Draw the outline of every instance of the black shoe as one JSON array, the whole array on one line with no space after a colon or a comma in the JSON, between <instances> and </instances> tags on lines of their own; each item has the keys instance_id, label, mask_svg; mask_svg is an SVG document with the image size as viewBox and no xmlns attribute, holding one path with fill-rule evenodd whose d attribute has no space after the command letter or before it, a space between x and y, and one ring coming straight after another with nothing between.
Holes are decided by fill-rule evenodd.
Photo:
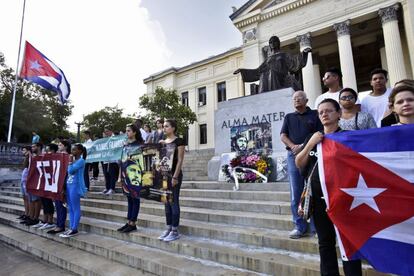
<instances>
[{"instance_id":1,"label":"black shoe","mask_svg":"<svg viewBox=\"0 0 414 276\"><path fill-rule=\"evenodd\" d=\"M25 220L26 219L26 215L22 214L24 215L22 215L18 217L16 218L20 220Z\"/></svg>"},{"instance_id":2,"label":"black shoe","mask_svg":"<svg viewBox=\"0 0 414 276\"><path fill-rule=\"evenodd\" d=\"M26 224L29 220L30 222L30 218L26 218L24 219L18 223L22 224Z\"/></svg>"},{"instance_id":3,"label":"black shoe","mask_svg":"<svg viewBox=\"0 0 414 276\"><path fill-rule=\"evenodd\" d=\"M60 233L65 231L65 229L57 230L54 229L47 231L47 234L55 234Z\"/></svg>"},{"instance_id":4,"label":"black shoe","mask_svg":"<svg viewBox=\"0 0 414 276\"><path fill-rule=\"evenodd\" d=\"M39 220L37 219L31 220L33 219L29 219L25 224L26 226L30 226L35 225L39 223Z\"/></svg>"},{"instance_id":5,"label":"black shoe","mask_svg":"<svg viewBox=\"0 0 414 276\"><path fill-rule=\"evenodd\" d=\"M118 232L123 232L123 230L125 230L129 225L127 222L125 225L117 229Z\"/></svg>"},{"instance_id":6,"label":"black shoe","mask_svg":"<svg viewBox=\"0 0 414 276\"><path fill-rule=\"evenodd\" d=\"M129 232L137 230L137 229L136 225L129 225L121 232L124 233L129 233Z\"/></svg>"}]
</instances>

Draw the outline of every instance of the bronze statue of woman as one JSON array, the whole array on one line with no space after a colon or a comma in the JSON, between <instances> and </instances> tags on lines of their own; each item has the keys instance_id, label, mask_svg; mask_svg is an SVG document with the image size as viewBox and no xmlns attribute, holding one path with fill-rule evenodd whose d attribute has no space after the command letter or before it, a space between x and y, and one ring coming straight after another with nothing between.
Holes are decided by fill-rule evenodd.
<instances>
[{"instance_id":1,"label":"bronze statue of woman","mask_svg":"<svg viewBox=\"0 0 414 276\"><path fill-rule=\"evenodd\" d=\"M241 73L243 82L250 82L259 81L259 93L291 87L296 91L302 89L301 84L296 79L294 74L300 71L306 65L309 51L310 53L312 48L307 48L301 53L297 55L293 55L280 51L280 39L276 36L272 36L269 40L270 53L262 64L256 69L239 69L234 72L234 74Z\"/></svg>"}]
</instances>

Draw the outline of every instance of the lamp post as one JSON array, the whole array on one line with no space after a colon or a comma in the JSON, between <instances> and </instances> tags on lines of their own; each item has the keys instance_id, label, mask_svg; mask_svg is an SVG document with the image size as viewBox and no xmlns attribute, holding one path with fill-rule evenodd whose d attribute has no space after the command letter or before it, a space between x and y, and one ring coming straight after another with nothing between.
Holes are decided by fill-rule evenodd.
<instances>
[{"instance_id":1,"label":"lamp post","mask_svg":"<svg viewBox=\"0 0 414 276\"><path fill-rule=\"evenodd\" d=\"M77 142L80 142L80 127L85 124L80 122L75 122L75 123L77 126Z\"/></svg>"}]
</instances>

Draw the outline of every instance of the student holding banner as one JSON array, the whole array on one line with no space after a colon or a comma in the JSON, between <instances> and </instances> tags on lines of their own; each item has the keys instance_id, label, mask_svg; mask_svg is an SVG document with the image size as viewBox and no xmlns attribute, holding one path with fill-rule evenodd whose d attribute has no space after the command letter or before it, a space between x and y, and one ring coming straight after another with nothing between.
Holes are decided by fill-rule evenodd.
<instances>
[{"instance_id":1,"label":"student holding banner","mask_svg":"<svg viewBox=\"0 0 414 276\"><path fill-rule=\"evenodd\" d=\"M29 146L25 146L22 148L22 152L24 156L24 164L23 162L24 169L22 173L21 180L21 193L23 198L25 210L24 214L18 217L18 219L21 219L23 223L24 222L30 218L29 213L29 202L28 195L26 190L26 186L29 168L30 162L31 151L31 147Z\"/></svg>"},{"instance_id":2,"label":"student holding banner","mask_svg":"<svg viewBox=\"0 0 414 276\"><path fill-rule=\"evenodd\" d=\"M66 182L67 193L66 194L66 198L68 205L69 211L69 215L70 229L64 233L59 236L65 238L74 236L78 234L78 228L81 216L81 209L80 198L84 196L87 190L85 184L84 179L84 175L85 161L87 152L83 145L78 143L72 147L72 154L71 161L68 168L68 176Z\"/></svg>"},{"instance_id":3,"label":"student holding banner","mask_svg":"<svg viewBox=\"0 0 414 276\"><path fill-rule=\"evenodd\" d=\"M124 193L126 195L128 203L127 223L123 226L116 230L123 233L128 233L137 229L136 224L137 219L140 207L140 196L139 192L142 185L142 165L139 159L138 160L134 159L134 156L140 156L135 153L140 153L140 148L144 141L139 130L136 125L132 124L126 125L127 140L123 148L120 166L120 180L117 182L121 182Z\"/></svg>"},{"instance_id":4,"label":"student holding banner","mask_svg":"<svg viewBox=\"0 0 414 276\"><path fill-rule=\"evenodd\" d=\"M166 136L166 140L161 140L160 143L167 147L173 148L174 153L171 171L172 177L172 202L169 201L165 202L165 209L167 229L163 233L158 239L168 242L176 240L180 238L178 230L179 223L180 217L179 194L182 180L183 176L182 171L182 166L184 158L185 144L184 140L176 136L177 124L175 120L171 119L167 119L164 123L164 132Z\"/></svg>"},{"instance_id":5,"label":"student holding banner","mask_svg":"<svg viewBox=\"0 0 414 276\"><path fill-rule=\"evenodd\" d=\"M67 216L67 209L65 206L63 201L59 200L55 200L54 203L55 203L56 213L56 227L53 229L48 231L47 233L50 234L55 234L60 233L65 231L65 224ZM71 150L71 145L69 141L67 140L61 140L58 145L58 152L70 154ZM65 178L63 189L65 192L66 188L66 181L67 175Z\"/></svg>"}]
</instances>

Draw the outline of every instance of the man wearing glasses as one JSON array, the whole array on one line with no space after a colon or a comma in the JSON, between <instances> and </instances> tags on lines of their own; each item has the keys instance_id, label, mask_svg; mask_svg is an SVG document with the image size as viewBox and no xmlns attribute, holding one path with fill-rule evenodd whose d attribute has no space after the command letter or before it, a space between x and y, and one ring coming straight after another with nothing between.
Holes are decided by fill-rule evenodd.
<instances>
[{"instance_id":1,"label":"man wearing glasses","mask_svg":"<svg viewBox=\"0 0 414 276\"><path fill-rule=\"evenodd\" d=\"M328 98L336 100L339 104L339 94L341 90L340 81L341 83L342 75L341 70L337 68L329 68L325 73L324 78L323 76L322 80L324 84L328 89L329 90L317 97L315 101L314 109L317 109L320 102ZM360 101L358 100L357 99L356 105L360 105Z\"/></svg>"}]
</instances>

